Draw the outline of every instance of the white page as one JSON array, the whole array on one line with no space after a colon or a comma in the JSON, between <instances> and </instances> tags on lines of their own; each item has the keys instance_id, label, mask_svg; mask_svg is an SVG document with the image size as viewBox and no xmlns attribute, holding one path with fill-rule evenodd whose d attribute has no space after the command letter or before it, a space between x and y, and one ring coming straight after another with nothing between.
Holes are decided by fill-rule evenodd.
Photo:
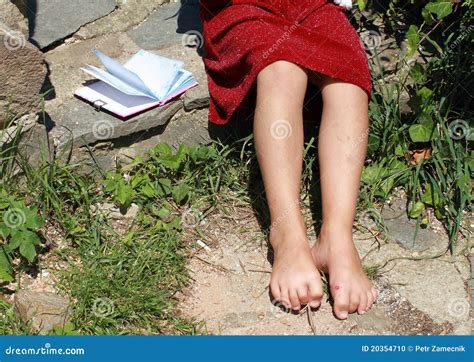
<instances>
[{"instance_id":1,"label":"white page","mask_svg":"<svg viewBox=\"0 0 474 362\"><path fill-rule=\"evenodd\" d=\"M90 74L96 78L101 80L113 87L126 94L136 96L144 96L149 98L156 99L154 97L150 97L150 95L132 87L126 83L110 74L101 69L91 66L87 66L90 68L80 68L84 71L89 74Z\"/></svg>"},{"instance_id":2,"label":"white page","mask_svg":"<svg viewBox=\"0 0 474 362\"><path fill-rule=\"evenodd\" d=\"M180 76L170 89L169 94L170 94L182 88L188 84L192 82L195 82L194 78L191 72L182 69L180 73Z\"/></svg>"},{"instance_id":3,"label":"white page","mask_svg":"<svg viewBox=\"0 0 474 362\"><path fill-rule=\"evenodd\" d=\"M138 76L158 99L163 100L168 93L173 84L179 71L183 64L183 62L167 58L142 50L139 51L123 66Z\"/></svg>"},{"instance_id":4,"label":"white page","mask_svg":"<svg viewBox=\"0 0 474 362\"><path fill-rule=\"evenodd\" d=\"M93 51L97 56L110 74L119 79L123 82L134 88L142 93L154 98L155 98L156 94L149 88L139 76L125 67L115 60L109 57L95 48Z\"/></svg>"}]
</instances>

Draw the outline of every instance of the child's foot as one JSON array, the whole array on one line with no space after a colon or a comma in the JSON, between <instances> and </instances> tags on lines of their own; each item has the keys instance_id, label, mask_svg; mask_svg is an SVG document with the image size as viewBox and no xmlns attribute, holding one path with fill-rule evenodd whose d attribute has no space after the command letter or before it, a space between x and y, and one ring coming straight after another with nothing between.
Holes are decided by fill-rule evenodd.
<instances>
[{"instance_id":1,"label":"child's foot","mask_svg":"<svg viewBox=\"0 0 474 362\"><path fill-rule=\"evenodd\" d=\"M322 283L320 275L314 264L310 247L307 240L305 231L295 232L294 229L279 227L271 230L270 239L274 252L274 260L270 284L271 292L274 298L280 302L287 308L291 308L294 310L299 310L302 304L309 304L310 307L315 308L319 307L323 294Z\"/></svg>"},{"instance_id":2,"label":"child's foot","mask_svg":"<svg viewBox=\"0 0 474 362\"><path fill-rule=\"evenodd\" d=\"M363 314L368 311L377 298L377 292L365 274L363 270L359 256L352 239L352 230L348 231L334 228L330 230L324 229L324 225L318 241L313 247L312 252L315 264L318 269L329 274L329 283L331 294L334 300L334 314L340 319L346 319L349 313L357 312Z\"/></svg>"}]
</instances>

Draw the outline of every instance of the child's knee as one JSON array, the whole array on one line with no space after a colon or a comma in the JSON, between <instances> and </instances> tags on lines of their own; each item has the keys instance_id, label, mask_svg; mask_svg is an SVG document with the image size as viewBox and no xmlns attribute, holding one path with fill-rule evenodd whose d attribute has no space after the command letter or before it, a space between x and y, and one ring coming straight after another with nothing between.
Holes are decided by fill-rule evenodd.
<instances>
[{"instance_id":1,"label":"child's knee","mask_svg":"<svg viewBox=\"0 0 474 362\"><path fill-rule=\"evenodd\" d=\"M270 64L260 71L257 77L259 87L267 85L281 87L288 90L307 86L308 75L304 68L294 63L282 60Z\"/></svg>"}]
</instances>

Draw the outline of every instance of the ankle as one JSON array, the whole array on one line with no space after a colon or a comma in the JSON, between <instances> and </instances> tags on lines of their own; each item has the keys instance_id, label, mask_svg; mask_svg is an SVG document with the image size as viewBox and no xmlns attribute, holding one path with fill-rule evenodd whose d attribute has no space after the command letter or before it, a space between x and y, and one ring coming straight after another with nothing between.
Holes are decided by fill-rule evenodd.
<instances>
[{"instance_id":1,"label":"ankle","mask_svg":"<svg viewBox=\"0 0 474 362\"><path fill-rule=\"evenodd\" d=\"M270 229L269 239L273 249L276 253L279 250L287 249L304 248L309 248L309 244L305 228L301 228L295 227L291 228L285 227L276 227Z\"/></svg>"},{"instance_id":2,"label":"ankle","mask_svg":"<svg viewBox=\"0 0 474 362\"><path fill-rule=\"evenodd\" d=\"M326 235L336 234L343 235L348 235L352 236L353 230L353 224L352 222L330 221L323 221L320 231L321 235L325 236Z\"/></svg>"}]
</instances>

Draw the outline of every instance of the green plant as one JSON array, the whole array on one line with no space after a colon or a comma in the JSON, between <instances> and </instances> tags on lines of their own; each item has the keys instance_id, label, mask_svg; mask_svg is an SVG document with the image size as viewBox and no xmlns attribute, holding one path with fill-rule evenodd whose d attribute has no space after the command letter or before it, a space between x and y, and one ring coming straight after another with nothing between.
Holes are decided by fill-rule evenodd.
<instances>
[{"instance_id":1,"label":"green plant","mask_svg":"<svg viewBox=\"0 0 474 362\"><path fill-rule=\"evenodd\" d=\"M44 225L44 219L39 215L36 207L30 208L25 205L23 201L18 201L9 196L3 191L2 196L3 200L0 204L0 211L3 220L0 224L0 233L4 242L0 247L0 279L4 281L9 281L13 280L13 271L11 266L12 256L17 252L31 264L36 256L36 246L40 245L41 241L37 231Z\"/></svg>"}]
</instances>

